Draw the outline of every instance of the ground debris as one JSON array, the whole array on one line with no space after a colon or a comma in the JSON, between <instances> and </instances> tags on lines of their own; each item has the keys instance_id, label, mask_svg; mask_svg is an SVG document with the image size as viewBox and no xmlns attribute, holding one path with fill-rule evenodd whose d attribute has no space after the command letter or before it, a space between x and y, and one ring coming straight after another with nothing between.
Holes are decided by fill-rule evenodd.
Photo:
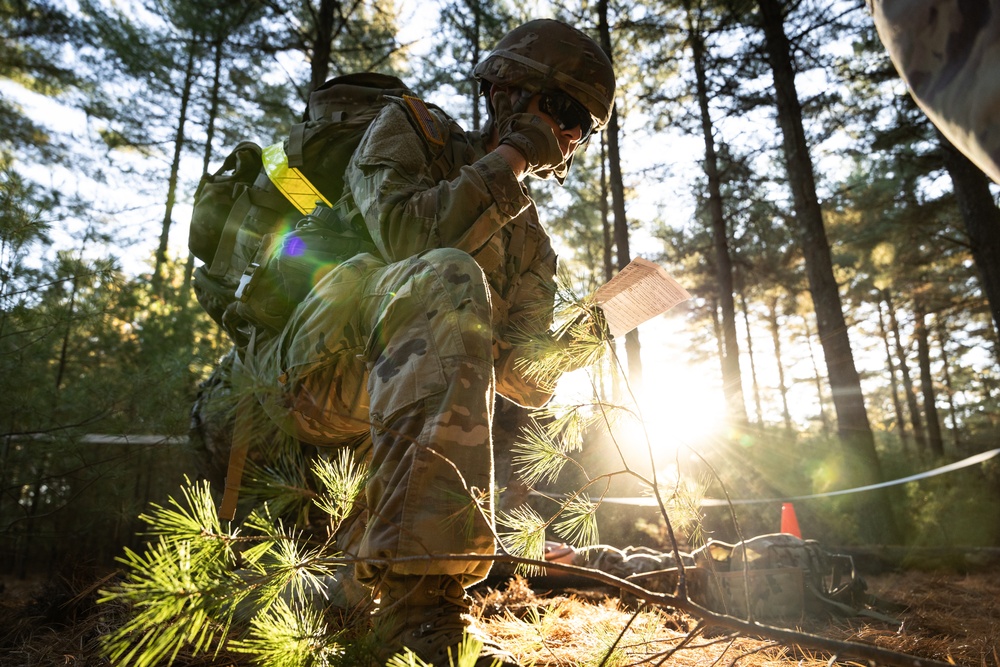
<instances>
[{"instance_id":1,"label":"ground debris","mask_svg":"<svg viewBox=\"0 0 1000 667\"><path fill-rule=\"evenodd\" d=\"M817 667L828 664L832 656L801 647L785 646L763 638L738 636L723 630L698 628L698 619L673 609L659 609L624 601L603 591L536 588L524 577L514 577L503 584L476 589L473 611L482 629L515 654L522 663L545 667L600 665L613 646L615 651L604 664L618 667L653 663L670 656L665 663L675 667L735 663L743 667ZM864 617L802 618L798 629L832 639L863 643L914 656L976 667L1000 667L1000 572L961 574L911 571L865 576L869 592L886 605L899 624ZM100 637L119 622L120 610L95 603L102 575L78 576L23 581L3 578L0 599L0 667L60 665L99 667L110 664L99 654ZM207 656L182 656L175 665L217 665ZM840 661L834 664L853 666L860 663Z\"/></svg>"}]
</instances>

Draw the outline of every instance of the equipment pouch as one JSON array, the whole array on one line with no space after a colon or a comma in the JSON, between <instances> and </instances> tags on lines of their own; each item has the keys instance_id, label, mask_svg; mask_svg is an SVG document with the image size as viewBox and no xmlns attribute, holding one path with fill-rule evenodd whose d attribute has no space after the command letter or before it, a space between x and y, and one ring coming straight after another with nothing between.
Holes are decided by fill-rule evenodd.
<instances>
[{"instance_id":1,"label":"equipment pouch","mask_svg":"<svg viewBox=\"0 0 1000 667\"><path fill-rule=\"evenodd\" d=\"M256 326L274 332L280 332L296 307L329 271L359 253L374 251L374 245L366 235L339 221L331 209L321 206L311 214L302 219L291 232L265 235L255 258L248 266L237 289L236 314Z\"/></svg>"}]
</instances>

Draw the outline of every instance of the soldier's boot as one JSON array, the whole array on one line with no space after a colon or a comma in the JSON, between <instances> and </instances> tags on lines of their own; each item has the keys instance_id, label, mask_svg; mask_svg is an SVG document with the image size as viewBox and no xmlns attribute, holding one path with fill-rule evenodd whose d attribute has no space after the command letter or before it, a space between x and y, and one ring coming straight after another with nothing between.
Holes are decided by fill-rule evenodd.
<instances>
[{"instance_id":1,"label":"soldier's boot","mask_svg":"<svg viewBox=\"0 0 1000 667\"><path fill-rule=\"evenodd\" d=\"M356 581L354 565L345 565L338 568L335 575L325 578L327 601L326 606L339 608L348 611L363 613L371 612L375 605L370 590Z\"/></svg>"},{"instance_id":2,"label":"soldier's boot","mask_svg":"<svg viewBox=\"0 0 1000 667\"><path fill-rule=\"evenodd\" d=\"M380 664L407 648L424 661L437 667L446 667L457 660L457 652L465 632L481 642L483 646L475 667L519 667L512 655L478 632L469 615L471 602L459 580L454 577L445 575L425 576L399 576L389 575L380 585L381 599L375 617L375 633L381 647L378 656Z\"/></svg>"}]
</instances>

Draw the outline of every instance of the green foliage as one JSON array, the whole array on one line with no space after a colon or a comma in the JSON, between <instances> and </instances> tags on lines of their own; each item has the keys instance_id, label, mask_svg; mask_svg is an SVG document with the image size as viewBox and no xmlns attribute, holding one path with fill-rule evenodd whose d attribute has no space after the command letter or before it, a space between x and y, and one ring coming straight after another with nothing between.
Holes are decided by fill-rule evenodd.
<instances>
[{"instance_id":1,"label":"green foliage","mask_svg":"<svg viewBox=\"0 0 1000 667\"><path fill-rule=\"evenodd\" d=\"M449 662L448 666L440 665L430 665L414 654L408 649L394 656L386 663L386 667L475 667L480 657L480 653L483 647L483 642L466 633L458 647L457 655L453 655L449 649ZM491 663L491 667L499 667L501 662L498 658Z\"/></svg>"},{"instance_id":2,"label":"green foliage","mask_svg":"<svg viewBox=\"0 0 1000 667\"><path fill-rule=\"evenodd\" d=\"M546 532L547 522L533 508L526 506L518 506L507 512L500 513L496 520L499 526L506 527L509 531L499 533L500 540L505 550L515 556L538 561L544 560ZM531 564L518 563L517 571L528 576L540 573L541 567Z\"/></svg>"},{"instance_id":3,"label":"green foliage","mask_svg":"<svg viewBox=\"0 0 1000 667\"><path fill-rule=\"evenodd\" d=\"M573 460L565 449L567 440L554 438L537 420L532 420L521 433L522 442L516 442L513 451L513 462L518 468L521 479L530 486L546 483L555 482L564 466Z\"/></svg>"},{"instance_id":4,"label":"green foliage","mask_svg":"<svg viewBox=\"0 0 1000 667\"><path fill-rule=\"evenodd\" d=\"M554 532L569 543L584 548L598 543L598 528L596 513L599 505L588 498L585 494L573 498L560 508L560 515L553 525Z\"/></svg>"},{"instance_id":5,"label":"green foliage","mask_svg":"<svg viewBox=\"0 0 1000 667\"><path fill-rule=\"evenodd\" d=\"M158 537L168 543L181 542L189 542L206 538L200 553L211 561L218 559L227 560L230 555L227 542L234 539L234 535L224 531L213 503L208 483L204 481L193 483L186 478L186 485L181 489L183 502L170 498L167 508L153 502L151 512L139 516L148 526L147 534ZM213 544L217 550L212 550Z\"/></svg>"},{"instance_id":6,"label":"green foliage","mask_svg":"<svg viewBox=\"0 0 1000 667\"><path fill-rule=\"evenodd\" d=\"M343 560L329 543L367 479L367 470L345 453L311 460L312 451L275 432L260 431L262 461L251 463L243 500L254 508L239 527L220 525L207 484L188 484L177 501L161 503L162 489L195 465L182 445L198 385L230 345L191 297L183 257L166 265L165 289L155 291L120 260L138 252L116 244L134 234L148 244L150 222L176 230L200 172L167 173L171 157L209 161L244 137L268 143L298 117L307 92L310 67L402 69L393 9L362 2L340 16L320 16L315 2L284 6L216 1L144 3L153 20L148 23L117 5L96 0L79 2L79 14L51 2L0 3L0 77L86 114L87 130L72 138L47 121L55 115L0 98L0 378L0 489L1 560L19 568L44 567L47 556L99 560L125 543L125 583L105 592L105 601L135 613L108 641L120 664L150 665L185 652L235 652L267 665L350 664L347 642L323 610L323 593ZM617 365L593 321L594 305L562 289L556 337L524 342L542 361L524 370L552 385L564 371L586 367L593 396L568 404L556 401L538 412L515 447L514 465L534 494L529 504L500 513L503 549L541 564L546 538L554 536L580 546L597 543L602 497L614 483L642 496L657 488L667 514L648 521L630 510L600 532L611 543L630 543L641 530L658 546L669 546L674 526L697 544L705 535L727 540L777 529L777 507L759 504L729 508L700 508L700 497L772 498L844 488L838 441L804 420L776 429L775 406L789 394L823 399L826 378L799 365L813 332L802 263L771 121L757 114L772 102L749 26L721 25L729 34L708 36L713 120L736 280L753 336L773 332L772 351L755 346L757 367L785 364L790 375L781 387L753 379L765 402L758 425L701 445L704 462L679 461L675 476L636 465L621 447L622 426L639 419L633 405L606 396L603 381ZM861 40L843 61L818 73L829 86L807 104L807 130L812 137L836 277L851 315L852 342L870 361L861 372L886 477L898 477L930 467L887 406L893 383L869 351L884 341L871 324L880 293L897 300L901 325L900 363L916 363L910 332L918 297L941 326L932 367L936 388L954 400L952 459L997 442L997 340L933 130L901 90L868 24L851 10L854 28L824 35L841 48L840 36ZM685 169L675 129L697 132L685 78L692 76L675 6L619 7L615 35L626 158L626 192L634 231L649 231L647 188L655 189L665 227L654 235L695 297L689 316L692 360L718 365L718 293L703 174ZM998 482L985 470L906 485L890 495L911 545L997 544ZM598 136L578 157L566 189L531 184L566 267L562 284L586 294L604 280L606 203ZM476 95L466 70L522 9L455 2L448 5L432 61L412 72L420 90L436 95L443 80L469 100L469 110L441 99L444 107L475 119ZM798 513L808 536L845 544L856 539L857 518L844 498L799 504ZM810 42L820 31L802 30L801 51L828 65L826 46ZM149 545L137 546L131 521L153 500L142 517ZM128 445L127 438L153 434L176 439L160 445ZM95 445L84 435L124 434L126 443ZM164 202L179 212L161 221ZM806 6L791 18L809 20ZM707 25L723 19L706 11Z\"/></svg>"},{"instance_id":7,"label":"green foliage","mask_svg":"<svg viewBox=\"0 0 1000 667\"><path fill-rule=\"evenodd\" d=\"M356 497L361 494L369 475L367 465L354 463L350 451L345 449L340 451L335 460L319 459L314 462L313 469L324 490L315 501L317 507L331 517L333 531L336 531L347 517L347 512Z\"/></svg>"},{"instance_id":8,"label":"green foliage","mask_svg":"<svg viewBox=\"0 0 1000 667\"><path fill-rule=\"evenodd\" d=\"M279 599L264 612L254 617L250 623L250 629L245 639L233 641L230 646L234 652L250 655L259 665L293 665L305 667L323 667L336 663L336 658L344 652L335 633L329 633L320 612L310 608L294 609L282 599Z\"/></svg>"},{"instance_id":9,"label":"green foliage","mask_svg":"<svg viewBox=\"0 0 1000 667\"><path fill-rule=\"evenodd\" d=\"M129 605L131 612L128 620L105 638L109 659L140 667L173 661L183 651L193 655L216 654L223 650L244 654L256 663L284 667L311 667L334 664L344 650L338 633L328 631L323 609L328 584L342 561L329 541L312 542L302 531L286 528L281 520L272 516L266 504L255 509L239 526L224 527L219 520L208 482L188 483L182 490L182 497L141 516L154 539L141 554L128 549L119 560L126 573L123 582L102 592L101 602ZM315 465L321 484L317 505L328 513L334 525L351 510L367 474L364 466L356 466L349 453L343 453L333 462L317 461Z\"/></svg>"},{"instance_id":10,"label":"green foliage","mask_svg":"<svg viewBox=\"0 0 1000 667\"><path fill-rule=\"evenodd\" d=\"M125 623L106 637L109 658L138 666L155 665L165 659L173 661L181 650L188 648L196 653L218 649L228 630L236 603L242 598L240 578L231 570L236 558L235 547L237 531L223 532L215 515L214 502L207 484L190 485L183 490L186 505L172 500L173 509L155 506L153 514L142 516L150 528L150 533L159 537L140 554L128 549L120 561L128 573L126 580L114 588L103 592L101 602L122 601L132 604L134 612Z\"/></svg>"},{"instance_id":11,"label":"green foliage","mask_svg":"<svg viewBox=\"0 0 1000 667\"><path fill-rule=\"evenodd\" d=\"M135 602L137 612L123 625L107 636L108 654L111 659L140 667L156 665L163 659L173 661L182 648L189 648L196 653L213 649L225 634L228 624L219 620L231 616L232 590L219 561L206 557L197 544L184 541L170 542L162 538L140 555L129 550L120 562L132 572L130 579L115 591L106 592L102 602L123 598Z\"/></svg>"}]
</instances>

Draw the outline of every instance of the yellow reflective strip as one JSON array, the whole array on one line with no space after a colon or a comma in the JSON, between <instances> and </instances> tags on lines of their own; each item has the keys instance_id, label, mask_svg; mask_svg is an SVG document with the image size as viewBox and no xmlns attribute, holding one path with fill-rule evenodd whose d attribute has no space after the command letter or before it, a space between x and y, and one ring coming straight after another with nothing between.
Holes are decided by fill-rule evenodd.
<instances>
[{"instance_id":1,"label":"yellow reflective strip","mask_svg":"<svg viewBox=\"0 0 1000 667\"><path fill-rule=\"evenodd\" d=\"M283 143L279 142L264 149L262 153L264 168L269 178L278 189L301 213L306 214L311 213L319 201L330 207L330 203L322 194L305 176L299 169L289 167L287 156L284 151Z\"/></svg>"}]
</instances>

